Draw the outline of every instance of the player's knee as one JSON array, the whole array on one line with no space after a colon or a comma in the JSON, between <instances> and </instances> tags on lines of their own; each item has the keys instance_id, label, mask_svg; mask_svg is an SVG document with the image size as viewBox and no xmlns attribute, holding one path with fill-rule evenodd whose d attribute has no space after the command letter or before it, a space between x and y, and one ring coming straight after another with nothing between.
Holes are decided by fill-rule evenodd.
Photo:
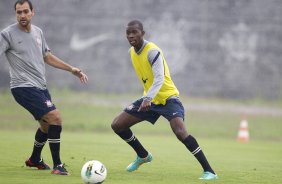
<instances>
[{"instance_id":1,"label":"player's knee","mask_svg":"<svg viewBox=\"0 0 282 184\"><path fill-rule=\"evenodd\" d=\"M115 132L117 132L119 128L118 127L117 122L117 118L115 118L112 123L111 126L112 130Z\"/></svg>"},{"instance_id":2,"label":"player's knee","mask_svg":"<svg viewBox=\"0 0 282 184\"><path fill-rule=\"evenodd\" d=\"M116 117L113 121L111 125L112 130L116 133L120 132L121 130L122 132L123 127L122 129L122 124L119 120L119 117Z\"/></svg>"},{"instance_id":3,"label":"player's knee","mask_svg":"<svg viewBox=\"0 0 282 184\"><path fill-rule=\"evenodd\" d=\"M52 124L52 125L60 125L60 126L62 125L62 120L60 116L56 116L56 117L54 117L53 121L52 120L50 124ZM52 123L53 122L53 123Z\"/></svg>"},{"instance_id":4,"label":"player's knee","mask_svg":"<svg viewBox=\"0 0 282 184\"><path fill-rule=\"evenodd\" d=\"M53 111L52 111L43 116L44 121L48 122L49 125L62 125L62 120L60 114L57 110Z\"/></svg>"}]
</instances>

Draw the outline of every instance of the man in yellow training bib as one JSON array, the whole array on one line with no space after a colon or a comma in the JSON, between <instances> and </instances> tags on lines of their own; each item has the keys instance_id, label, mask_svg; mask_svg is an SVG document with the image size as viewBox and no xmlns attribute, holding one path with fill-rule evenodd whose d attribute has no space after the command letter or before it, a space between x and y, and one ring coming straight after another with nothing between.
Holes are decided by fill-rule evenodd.
<instances>
[{"instance_id":1,"label":"man in yellow training bib","mask_svg":"<svg viewBox=\"0 0 282 184\"><path fill-rule=\"evenodd\" d=\"M126 29L126 33L129 44L132 46L129 51L133 66L139 79L143 86L144 90L142 98L137 100L124 109L125 110L114 119L111 126L115 133L125 141L135 150L137 157L127 168L127 172L131 172L136 170L144 163L151 162L153 158L152 154L145 149L130 129L130 127L145 120L154 124L161 115L168 120L173 131L177 137L197 159L203 168L204 174L198 179L210 180L219 178L217 176L209 164L203 152L199 146L195 138L187 132L184 122L184 108L179 98L179 92L171 79L169 70L161 49L153 43L146 41L143 37L145 33L143 29L143 25L139 20L134 20L129 22Z\"/></svg>"}]
</instances>

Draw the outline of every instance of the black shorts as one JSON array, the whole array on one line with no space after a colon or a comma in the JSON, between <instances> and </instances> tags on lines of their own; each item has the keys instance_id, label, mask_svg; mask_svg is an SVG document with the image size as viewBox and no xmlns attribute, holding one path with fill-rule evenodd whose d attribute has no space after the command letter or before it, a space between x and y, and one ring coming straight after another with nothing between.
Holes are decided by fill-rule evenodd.
<instances>
[{"instance_id":1,"label":"black shorts","mask_svg":"<svg viewBox=\"0 0 282 184\"><path fill-rule=\"evenodd\" d=\"M172 98L168 99L165 105L159 104L161 105L156 105L152 103L151 107L150 107L149 111L142 111L138 112L138 110L143 100L142 98L137 100L130 105L124 109L124 111L136 117L150 122L153 124L155 123L160 116L162 116L168 120L169 121L174 118L177 117L181 117L184 121L184 108L182 104L178 98Z\"/></svg>"},{"instance_id":2,"label":"black shorts","mask_svg":"<svg viewBox=\"0 0 282 184\"><path fill-rule=\"evenodd\" d=\"M57 108L55 106L52 102L51 97L47 89L43 90L35 87L18 87L16 88L12 88L11 91L16 101L27 110L31 113L36 120L40 120L44 115L53 110Z\"/></svg>"}]
</instances>

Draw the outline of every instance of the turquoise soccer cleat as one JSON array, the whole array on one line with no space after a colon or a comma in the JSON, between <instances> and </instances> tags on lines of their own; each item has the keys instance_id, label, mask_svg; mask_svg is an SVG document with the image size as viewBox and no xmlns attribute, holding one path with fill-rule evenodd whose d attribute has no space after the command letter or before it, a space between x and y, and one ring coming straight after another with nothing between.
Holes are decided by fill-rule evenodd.
<instances>
[{"instance_id":1,"label":"turquoise soccer cleat","mask_svg":"<svg viewBox=\"0 0 282 184\"><path fill-rule=\"evenodd\" d=\"M218 179L218 176L217 175L207 171L203 173L203 175L198 179L205 180L213 180Z\"/></svg>"},{"instance_id":2,"label":"turquoise soccer cleat","mask_svg":"<svg viewBox=\"0 0 282 184\"><path fill-rule=\"evenodd\" d=\"M151 153L148 153L148 156L145 158L140 158L138 155L135 161L130 164L127 168L128 173L129 172L132 172L138 169L139 167L140 166L145 163L151 162L153 159L153 157Z\"/></svg>"}]
</instances>

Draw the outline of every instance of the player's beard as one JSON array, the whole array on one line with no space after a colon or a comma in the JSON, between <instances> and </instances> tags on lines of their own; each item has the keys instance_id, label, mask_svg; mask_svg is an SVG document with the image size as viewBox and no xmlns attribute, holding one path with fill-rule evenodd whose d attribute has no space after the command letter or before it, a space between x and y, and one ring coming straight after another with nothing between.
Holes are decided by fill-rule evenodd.
<instances>
[{"instance_id":1,"label":"player's beard","mask_svg":"<svg viewBox=\"0 0 282 184\"><path fill-rule=\"evenodd\" d=\"M19 21L20 26L24 28L27 28L30 23L30 21L26 19L23 19Z\"/></svg>"}]
</instances>

